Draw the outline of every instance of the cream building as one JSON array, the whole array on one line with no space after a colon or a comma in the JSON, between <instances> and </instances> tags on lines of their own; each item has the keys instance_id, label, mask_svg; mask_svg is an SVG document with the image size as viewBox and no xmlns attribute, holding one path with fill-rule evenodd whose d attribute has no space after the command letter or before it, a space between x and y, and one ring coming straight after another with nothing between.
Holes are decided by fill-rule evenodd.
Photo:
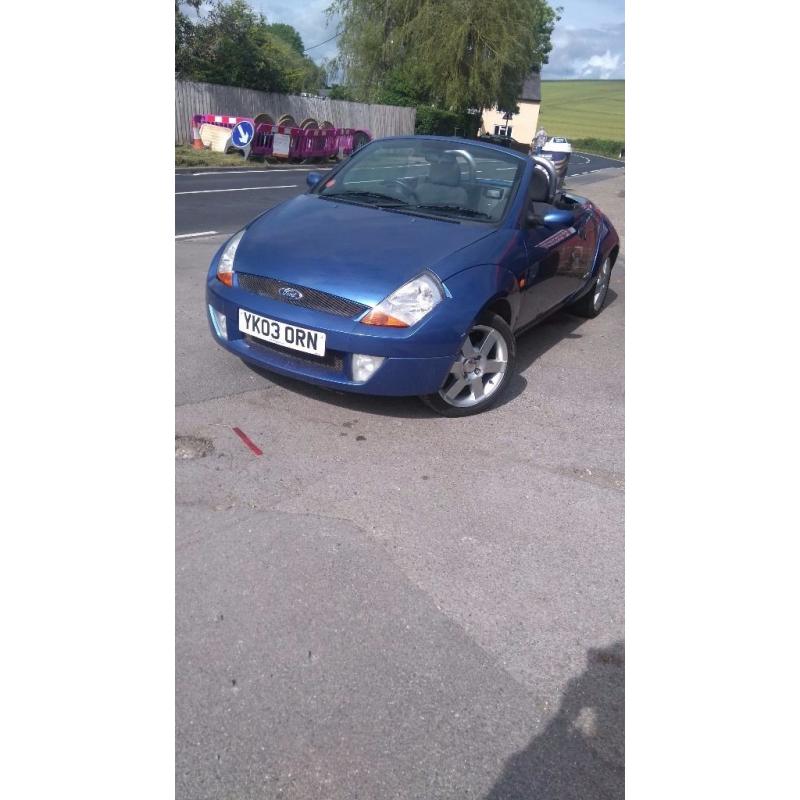
<instances>
[{"instance_id":1,"label":"cream building","mask_svg":"<svg viewBox=\"0 0 800 800\"><path fill-rule=\"evenodd\" d=\"M506 119L506 115L496 108L484 110L482 116L481 134L500 135L512 138L521 143L530 144L535 135L537 128L541 98L541 81L540 74L537 70L527 78L523 85L520 97L518 98L519 114L512 115L510 119Z\"/></svg>"}]
</instances>

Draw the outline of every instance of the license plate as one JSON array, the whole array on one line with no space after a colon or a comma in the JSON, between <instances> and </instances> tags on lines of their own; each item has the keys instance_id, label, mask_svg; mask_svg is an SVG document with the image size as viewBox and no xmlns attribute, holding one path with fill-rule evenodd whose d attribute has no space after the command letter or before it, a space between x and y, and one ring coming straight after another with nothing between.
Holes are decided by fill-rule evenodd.
<instances>
[{"instance_id":1,"label":"license plate","mask_svg":"<svg viewBox=\"0 0 800 800\"><path fill-rule=\"evenodd\" d=\"M239 331L260 339L289 348L321 356L325 354L326 333L311 330L269 319L239 308Z\"/></svg>"}]
</instances>

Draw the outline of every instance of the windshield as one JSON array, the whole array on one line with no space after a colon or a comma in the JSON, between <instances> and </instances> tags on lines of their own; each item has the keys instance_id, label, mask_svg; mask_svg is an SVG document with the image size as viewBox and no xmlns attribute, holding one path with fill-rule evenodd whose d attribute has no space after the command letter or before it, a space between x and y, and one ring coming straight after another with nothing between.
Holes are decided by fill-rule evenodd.
<instances>
[{"instance_id":1,"label":"windshield","mask_svg":"<svg viewBox=\"0 0 800 800\"><path fill-rule=\"evenodd\" d=\"M524 166L524 161L512 155L462 142L420 139L377 141L358 152L333 176L320 184L319 194L323 197L399 211L462 221L497 223L503 217Z\"/></svg>"}]
</instances>

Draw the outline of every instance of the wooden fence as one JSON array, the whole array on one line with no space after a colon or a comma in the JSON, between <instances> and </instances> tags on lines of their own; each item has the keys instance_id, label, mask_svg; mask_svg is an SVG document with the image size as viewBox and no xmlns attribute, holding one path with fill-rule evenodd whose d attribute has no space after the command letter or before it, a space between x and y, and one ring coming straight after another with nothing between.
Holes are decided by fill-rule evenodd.
<instances>
[{"instance_id":1,"label":"wooden fence","mask_svg":"<svg viewBox=\"0 0 800 800\"><path fill-rule=\"evenodd\" d=\"M191 142L190 117L195 114L215 114L252 117L260 113L268 113L276 120L284 114L291 114L298 123L309 116L317 119L319 123L327 119L336 127L356 128L369 130L375 138L396 135L409 135L414 133L416 109L407 107L365 104L314 97L306 97L263 92L243 88L175 80L175 144L186 144Z\"/></svg>"}]
</instances>

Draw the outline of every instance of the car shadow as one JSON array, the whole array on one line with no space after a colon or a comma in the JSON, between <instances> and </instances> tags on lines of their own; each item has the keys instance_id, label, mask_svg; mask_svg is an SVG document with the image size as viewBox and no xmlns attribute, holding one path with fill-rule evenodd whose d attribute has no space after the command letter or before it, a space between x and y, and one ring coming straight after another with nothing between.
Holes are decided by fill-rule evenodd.
<instances>
[{"instance_id":1,"label":"car shadow","mask_svg":"<svg viewBox=\"0 0 800 800\"><path fill-rule=\"evenodd\" d=\"M542 733L532 738L525 749L514 754L506 762L502 773L484 800L622 800L624 796L624 641L618 641L609 647L588 650L587 665L582 674L568 683L558 711Z\"/></svg>"},{"instance_id":2,"label":"car shadow","mask_svg":"<svg viewBox=\"0 0 800 800\"><path fill-rule=\"evenodd\" d=\"M583 335L576 330L592 320L577 316L563 309L551 315L518 337L517 342L517 352L516 373L507 391L495 408L499 408L511 402L527 389L527 381L522 374L541 356L564 339L579 339ZM604 310L618 298L617 293L609 289Z\"/></svg>"},{"instance_id":3,"label":"car shadow","mask_svg":"<svg viewBox=\"0 0 800 800\"><path fill-rule=\"evenodd\" d=\"M439 416L425 406L414 396L402 397L390 397L375 395L365 395L338 391L317 386L267 370L246 361L242 362L254 372L274 384L300 395L351 411L374 415L413 419L426 418L434 418Z\"/></svg>"},{"instance_id":4,"label":"car shadow","mask_svg":"<svg viewBox=\"0 0 800 800\"><path fill-rule=\"evenodd\" d=\"M242 361L249 369L274 384L293 392L354 412L411 419L445 419L412 396L402 397L390 397L342 392L317 386L267 370L249 362ZM575 331L584 324L592 321L560 310L518 337L517 343L517 362L514 376L504 396L488 413L511 402L526 390L528 383L522 373L528 369L535 360L566 338L579 338L583 335ZM611 305L619 296L609 288L606 305Z\"/></svg>"}]
</instances>

